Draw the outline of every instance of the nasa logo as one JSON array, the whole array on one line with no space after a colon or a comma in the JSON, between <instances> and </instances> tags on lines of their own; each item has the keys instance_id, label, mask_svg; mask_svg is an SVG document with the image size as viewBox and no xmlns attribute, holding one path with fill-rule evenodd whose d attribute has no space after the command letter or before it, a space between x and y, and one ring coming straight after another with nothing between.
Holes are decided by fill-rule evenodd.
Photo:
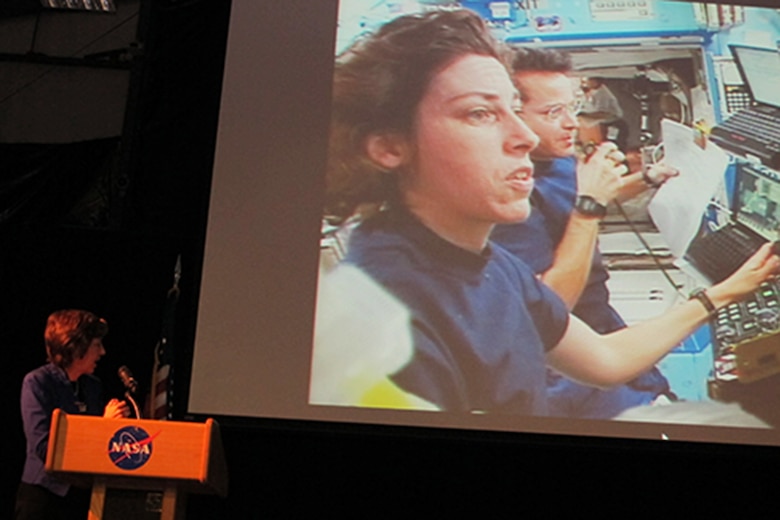
<instances>
[{"instance_id":1,"label":"nasa logo","mask_svg":"<svg viewBox=\"0 0 780 520\"><path fill-rule=\"evenodd\" d=\"M150 436L146 431L139 427L135 426L127 426L117 431L109 441L108 450L108 454L112 462L118 467L125 470L135 470L141 467L148 461L152 454L152 440L160 433Z\"/></svg>"}]
</instances>

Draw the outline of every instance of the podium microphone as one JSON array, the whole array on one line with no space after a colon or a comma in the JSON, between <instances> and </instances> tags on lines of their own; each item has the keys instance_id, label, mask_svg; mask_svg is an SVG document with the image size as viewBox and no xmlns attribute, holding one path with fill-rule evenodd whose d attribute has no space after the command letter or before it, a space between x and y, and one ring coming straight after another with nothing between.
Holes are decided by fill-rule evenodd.
<instances>
[{"instance_id":1,"label":"podium microphone","mask_svg":"<svg viewBox=\"0 0 780 520\"><path fill-rule=\"evenodd\" d=\"M132 405L137 420L141 418L140 412L136 402L131 395L136 392L138 385L131 372L127 366L123 365L118 369L118 375L126 389L125 395Z\"/></svg>"},{"instance_id":2,"label":"podium microphone","mask_svg":"<svg viewBox=\"0 0 780 520\"><path fill-rule=\"evenodd\" d=\"M137 391L138 383L134 378L131 372L127 366L124 365L118 368L118 375L125 387L129 392L134 393Z\"/></svg>"}]
</instances>

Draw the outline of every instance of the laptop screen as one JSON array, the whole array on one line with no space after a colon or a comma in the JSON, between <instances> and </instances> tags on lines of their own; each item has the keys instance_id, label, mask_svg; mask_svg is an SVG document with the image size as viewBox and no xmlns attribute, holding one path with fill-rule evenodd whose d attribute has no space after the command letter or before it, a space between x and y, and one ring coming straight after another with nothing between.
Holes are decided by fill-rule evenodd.
<instances>
[{"instance_id":1,"label":"laptop screen","mask_svg":"<svg viewBox=\"0 0 780 520\"><path fill-rule=\"evenodd\" d=\"M780 234L777 230L780 226L780 180L775 179L773 174L762 167L741 161L738 165L734 216L737 222L749 228L769 241L775 241L780 239Z\"/></svg>"},{"instance_id":2,"label":"laptop screen","mask_svg":"<svg viewBox=\"0 0 780 520\"><path fill-rule=\"evenodd\" d=\"M780 107L780 68L780 53L775 49L769 49L737 45L730 45L732 53L741 72L746 85L749 89L754 100L758 103L775 107Z\"/></svg>"}]
</instances>

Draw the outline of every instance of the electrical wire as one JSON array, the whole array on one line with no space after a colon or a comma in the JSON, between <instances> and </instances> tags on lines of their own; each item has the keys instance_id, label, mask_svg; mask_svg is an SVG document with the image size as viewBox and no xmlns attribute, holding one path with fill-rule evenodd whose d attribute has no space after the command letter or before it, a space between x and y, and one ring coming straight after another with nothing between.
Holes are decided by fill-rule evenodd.
<instances>
[{"instance_id":1,"label":"electrical wire","mask_svg":"<svg viewBox=\"0 0 780 520\"><path fill-rule=\"evenodd\" d=\"M661 272L666 280L679 296L686 300L688 296L681 290L681 285L674 281L667 269L653 251L653 249L648 243L622 206L618 200L613 200L615 205L625 221L629 226L631 230L646 250L650 257Z\"/></svg>"},{"instance_id":2,"label":"electrical wire","mask_svg":"<svg viewBox=\"0 0 780 520\"><path fill-rule=\"evenodd\" d=\"M82 46L67 57L71 58L75 57L95 43L114 32L132 20L139 17L139 12L137 11L132 14L89 42ZM0 105L6 102L42 79L58 67L54 65L49 67L33 78L12 91L1 99L0 97Z\"/></svg>"}]
</instances>

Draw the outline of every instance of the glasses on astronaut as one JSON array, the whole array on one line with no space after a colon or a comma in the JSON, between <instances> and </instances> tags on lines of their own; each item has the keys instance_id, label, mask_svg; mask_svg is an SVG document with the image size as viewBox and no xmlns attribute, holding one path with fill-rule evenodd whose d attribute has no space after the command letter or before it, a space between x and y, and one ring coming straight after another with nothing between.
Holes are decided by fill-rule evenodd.
<instances>
[{"instance_id":1,"label":"glasses on astronaut","mask_svg":"<svg viewBox=\"0 0 780 520\"><path fill-rule=\"evenodd\" d=\"M549 121L554 122L560 120L565 115L576 116L582 109L585 101L581 99L577 99L567 104L556 104L543 111L535 112L535 114L544 118Z\"/></svg>"}]
</instances>

